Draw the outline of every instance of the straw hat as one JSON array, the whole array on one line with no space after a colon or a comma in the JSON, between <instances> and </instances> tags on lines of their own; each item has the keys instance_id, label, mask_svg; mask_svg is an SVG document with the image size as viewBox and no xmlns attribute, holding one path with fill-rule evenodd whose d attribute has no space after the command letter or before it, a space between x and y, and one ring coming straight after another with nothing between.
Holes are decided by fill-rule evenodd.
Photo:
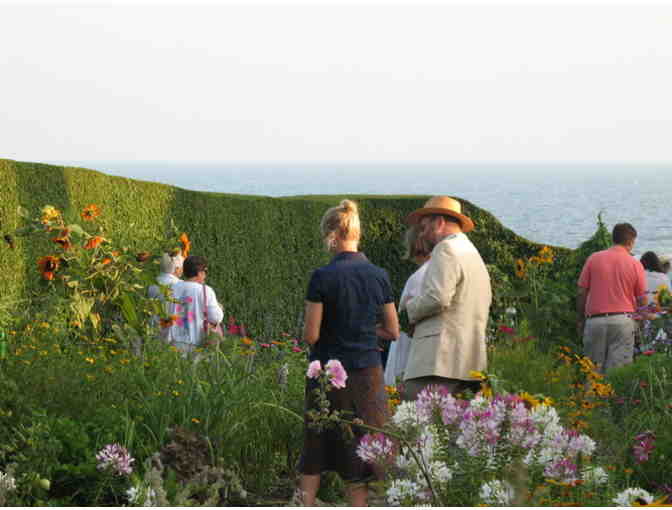
<instances>
[{"instance_id":1,"label":"straw hat","mask_svg":"<svg viewBox=\"0 0 672 510\"><path fill-rule=\"evenodd\" d=\"M474 229L474 224L472 220L463 214L460 202L450 197L444 196L436 196L429 199L422 208L416 210L409 214L406 219L407 224L417 224L423 216L434 214L448 215L456 218L460 221L463 232L468 232Z\"/></svg>"}]
</instances>

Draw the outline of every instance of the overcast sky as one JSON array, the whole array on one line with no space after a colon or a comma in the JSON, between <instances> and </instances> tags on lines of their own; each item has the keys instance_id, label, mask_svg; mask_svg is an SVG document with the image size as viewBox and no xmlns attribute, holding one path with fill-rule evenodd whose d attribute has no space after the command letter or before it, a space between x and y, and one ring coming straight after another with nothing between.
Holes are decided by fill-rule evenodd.
<instances>
[{"instance_id":1,"label":"overcast sky","mask_svg":"<svg viewBox=\"0 0 672 510\"><path fill-rule=\"evenodd\" d=\"M425 5L395 3L290 5L275 1L271 4L131 5L124 3L87 6L0 4L0 157L32 161L133 160L265 162L338 161L431 161L454 162L571 161L672 162L672 5L547 4L531 5L434 3Z\"/></svg>"}]
</instances>

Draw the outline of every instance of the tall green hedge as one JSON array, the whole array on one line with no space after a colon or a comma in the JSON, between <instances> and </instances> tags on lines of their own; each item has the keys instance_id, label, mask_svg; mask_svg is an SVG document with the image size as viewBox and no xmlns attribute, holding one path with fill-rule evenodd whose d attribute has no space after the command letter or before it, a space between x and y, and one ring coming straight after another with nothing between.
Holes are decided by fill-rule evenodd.
<instances>
[{"instance_id":1,"label":"tall green hedge","mask_svg":"<svg viewBox=\"0 0 672 510\"><path fill-rule=\"evenodd\" d=\"M179 230L187 232L192 240L192 253L205 255L209 261L208 283L214 287L227 315L243 321L253 335L275 335L283 331L295 333L308 280L312 270L328 261L319 236L319 222L324 211L346 196L309 196L281 198L190 191L166 185L106 175L97 171L0 159L0 231L5 235L22 225L17 206L34 211L48 203L62 210L69 221L78 221L80 209L93 202L103 211L99 220L109 235L138 251L157 251L167 233L172 219ZM397 296L415 266L402 259L403 217L424 203L426 196L349 196L359 203L363 229L361 248L373 262L388 270ZM22 300L39 295L42 285L35 261L50 250L50 246L32 239L20 238L13 251L3 242L0 254L0 309L26 306ZM504 227L493 215L460 198L466 213L476 222L476 230L469 235L479 249L486 263L495 265L505 273L512 274L516 257L526 258L536 253L540 246L521 237ZM561 256L569 255L570 250L557 249Z\"/></svg>"}]
</instances>

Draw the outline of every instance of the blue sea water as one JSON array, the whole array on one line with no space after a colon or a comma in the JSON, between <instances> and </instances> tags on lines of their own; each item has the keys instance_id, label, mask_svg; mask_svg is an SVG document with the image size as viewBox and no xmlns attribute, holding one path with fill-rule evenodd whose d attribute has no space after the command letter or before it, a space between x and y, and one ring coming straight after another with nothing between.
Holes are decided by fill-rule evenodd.
<instances>
[{"instance_id":1,"label":"blue sea water","mask_svg":"<svg viewBox=\"0 0 672 510\"><path fill-rule=\"evenodd\" d=\"M464 198L494 214L507 227L526 238L537 242L574 248L593 234L596 228L597 215L601 212L609 229L617 222L631 222L639 232L635 253L652 250L658 253L672 253L672 165L568 164L347 164L251 164L168 162L79 161L66 164L96 169L108 174L171 184L187 189L279 197L312 194L413 194L430 195L443 194Z\"/></svg>"}]
</instances>

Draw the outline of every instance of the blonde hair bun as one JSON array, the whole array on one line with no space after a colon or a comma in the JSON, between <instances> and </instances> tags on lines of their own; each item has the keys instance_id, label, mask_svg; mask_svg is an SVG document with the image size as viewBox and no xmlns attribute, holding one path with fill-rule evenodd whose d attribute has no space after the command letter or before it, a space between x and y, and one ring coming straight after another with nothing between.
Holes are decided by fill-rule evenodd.
<instances>
[{"instance_id":1,"label":"blonde hair bun","mask_svg":"<svg viewBox=\"0 0 672 510\"><path fill-rule=\"evenodd\" d=\"M328 244L332 242L337 237L346 240L359 240L360 236L360 224L358 206L353 200L345 199L338 205L327 210L322 218L320 226L323 237Z\"/></svg>"},{"instance_id":2,"label":"blonde hair bun","mask_svg":"<svg viewBox=\"0 0 672 510\"><path fill-rule=\"evenodd\" d=\"M352 214L358 214L358 207L357 203L349 199L345 199L341 201L340 206L343 210L345 213Z\"/></svg>"}]
</instances>

